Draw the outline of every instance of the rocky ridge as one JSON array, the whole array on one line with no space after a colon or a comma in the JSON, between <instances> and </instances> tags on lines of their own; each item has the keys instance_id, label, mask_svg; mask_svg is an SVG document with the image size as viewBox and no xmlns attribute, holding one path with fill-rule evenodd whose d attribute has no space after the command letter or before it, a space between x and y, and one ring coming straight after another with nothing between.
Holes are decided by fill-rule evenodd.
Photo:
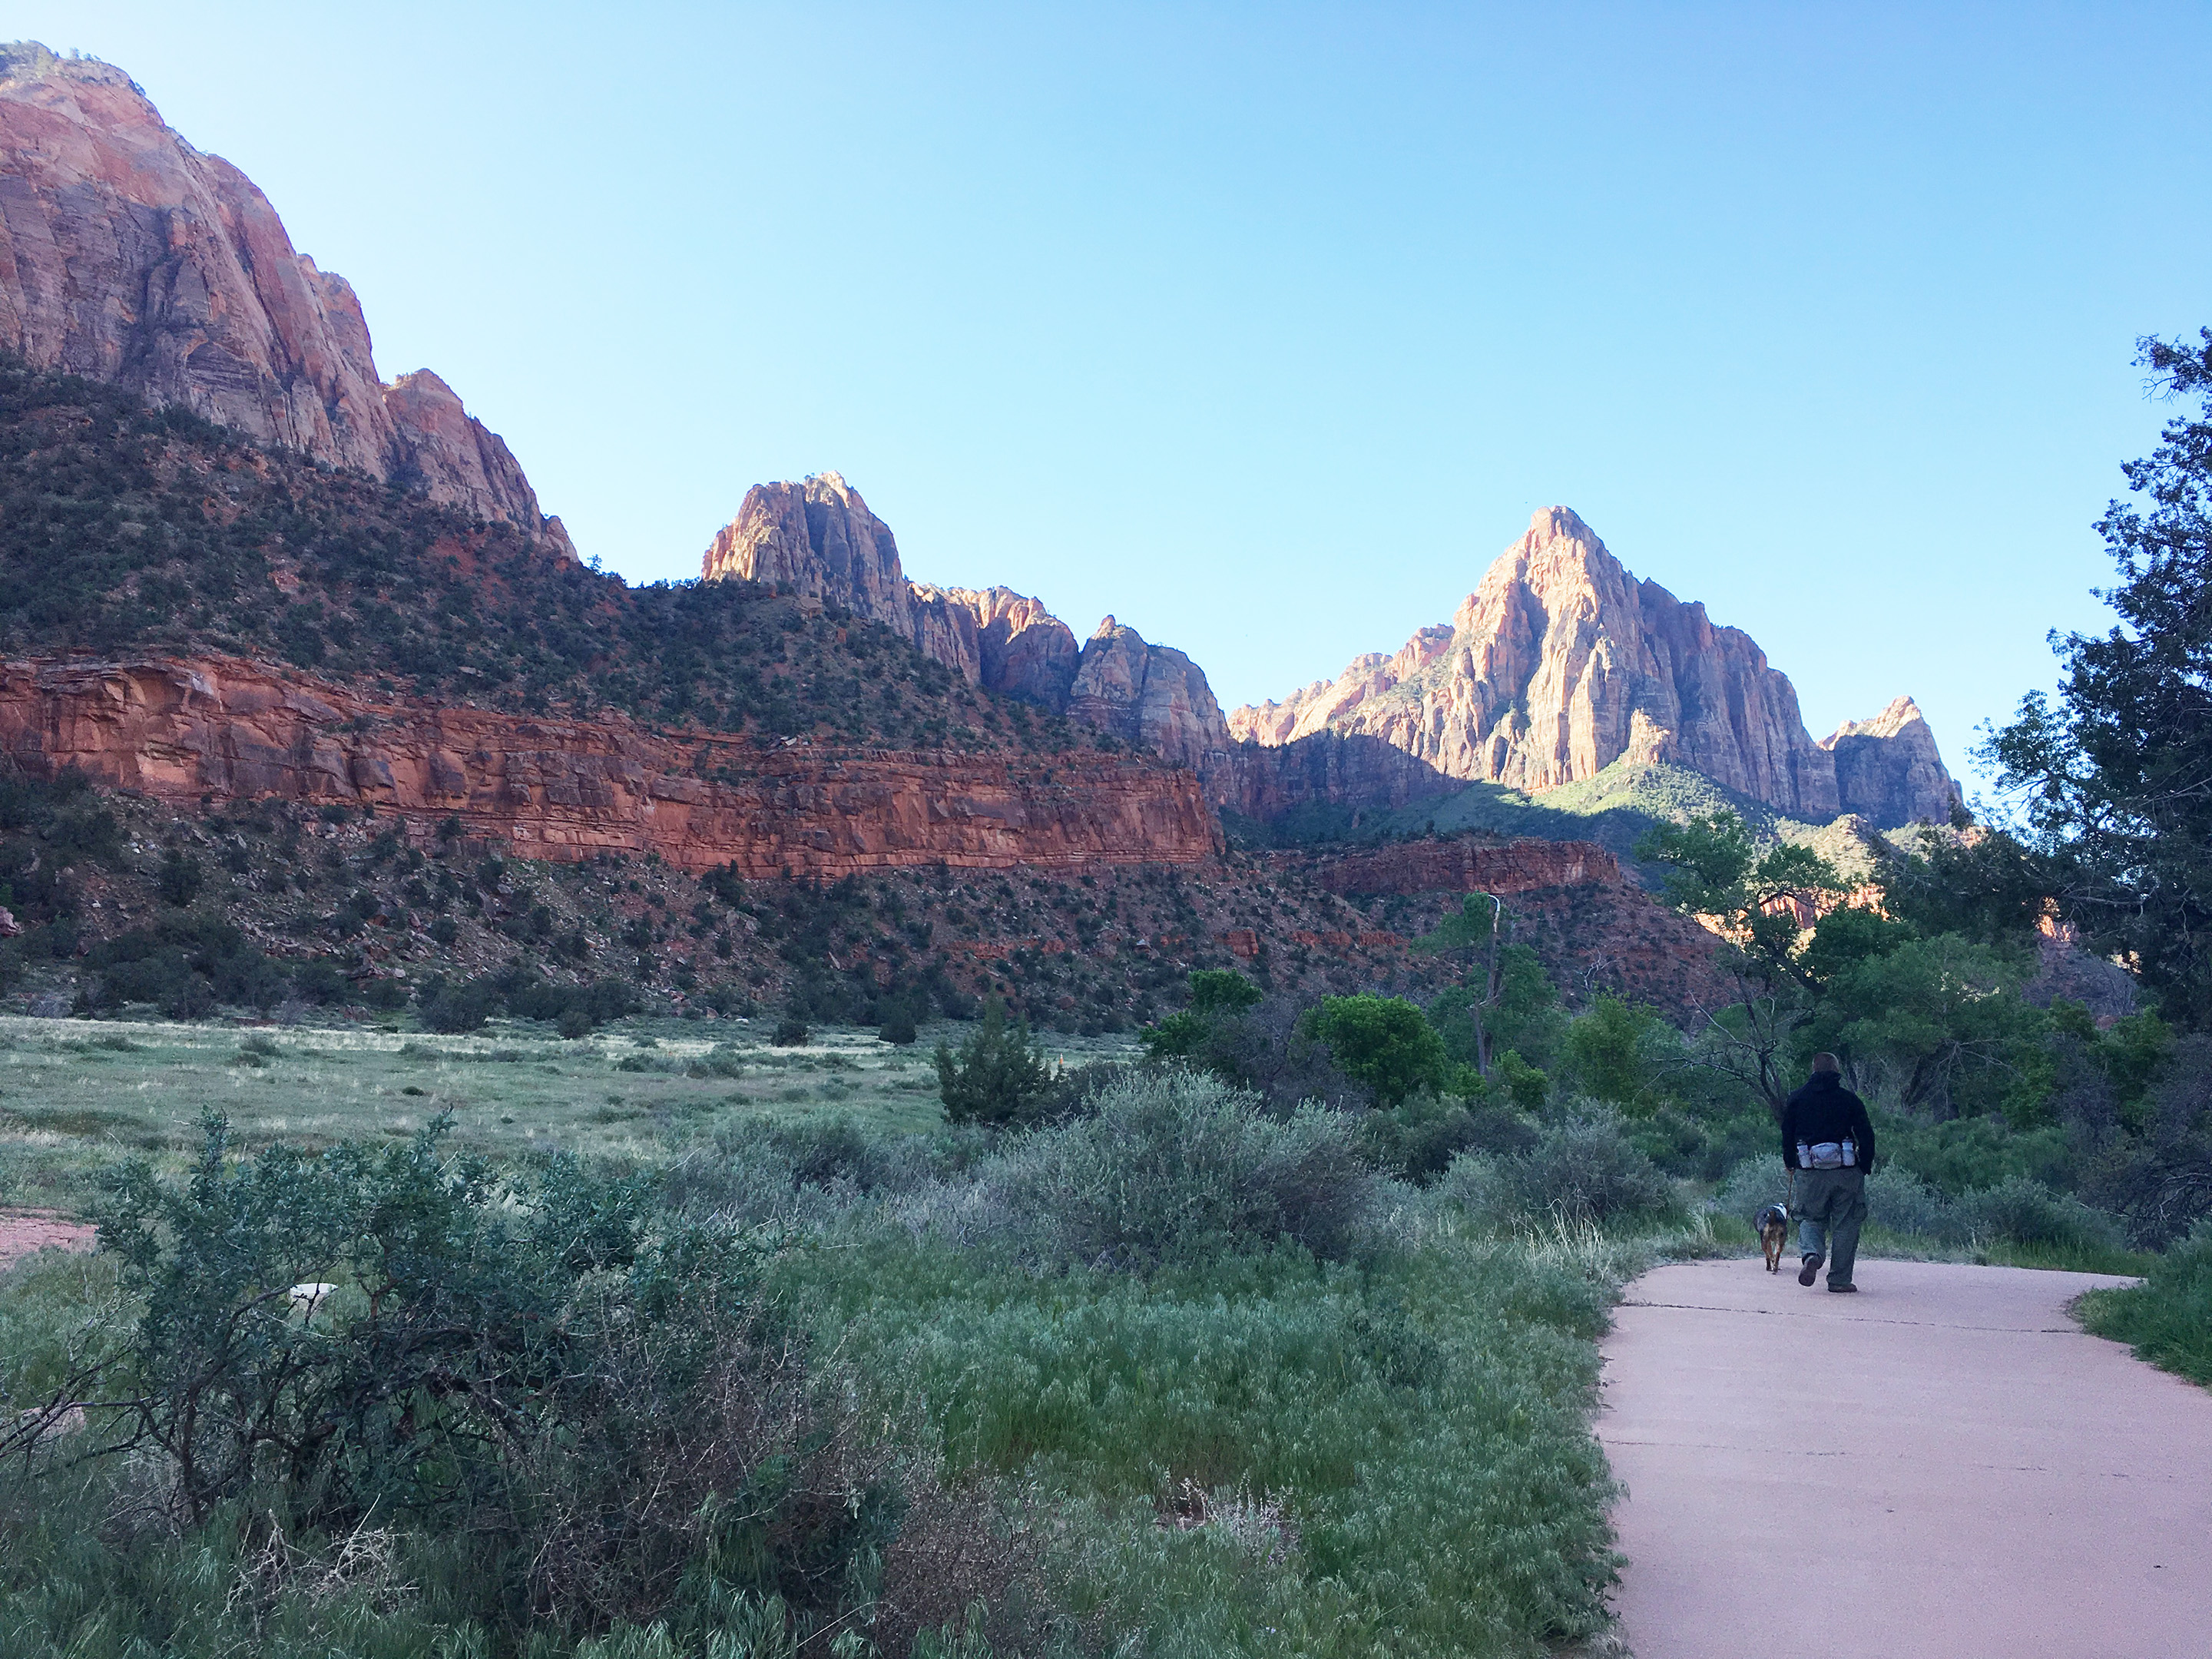
<instances>
[{"instance_id":1,"label":"rocky ridge","mask_svg":"<svg viewBox=\"0 0 2212 1659\"><path fill-rule=\"evenodd\" d=\"M219 157L200 153L172 130L129 76L94 59L63 59L32 42L0 46L0 344L33 366L125 386L155 404L178 404L246 434L416 489L433 501L514 526L550 550L575 556L561 522L541 513L535 493L504 441L471 416L443 380L422 369L386 386L377 371L362 305L349 283L294 248L275 210L244 173Z\"/></svg>"},{"instance_id":2,"label":"rocky ridge","mask_svg":"<svg viewBox=\"0 0 2212 1659\"><path fill-rule=\"evenodd\" d=\"M893 628L928 656L985 690L1015 697L1160 755L1212 779L1224 773L1232 748L1225 720L1201 670L1180 651L1152 644L1109 615L1079 651L1072 631L1038 601L1006 588L944 588L912 582L904 574L894 534L841 476L832 471L750 488L735 518L718 533L702 557L702 580L746 580L818 599Z\"/></svg>"},{"instance_id":3,"label":"rocky ridge","mask_svg":"<svg viewBox=\"0 0 2212 1659\"><path fill-rule=\"evenodd\" d=\"M1792 684L1741 630L1714 625L1700 603L1684 603L1656 582L1635 579L1571 510L1556 507L1535 514L1526 533L1496 561L1449 623L1422 628L1395 654L1357 657L1335 680L1310 684L1283 701L1235 709L1226 719L1232 736L1264 750L1292 746L1322 734L1380 739L1449 779L1494 782L1532 793L1593 776L1616 760L1680 764L1792 816L1819 823L1853 811L1886 826L1948 817L1956 792L1919 710L1902 697L1875 720L1848 725L1822 744L1806 732Z\"/></svg>"}]
</instances>

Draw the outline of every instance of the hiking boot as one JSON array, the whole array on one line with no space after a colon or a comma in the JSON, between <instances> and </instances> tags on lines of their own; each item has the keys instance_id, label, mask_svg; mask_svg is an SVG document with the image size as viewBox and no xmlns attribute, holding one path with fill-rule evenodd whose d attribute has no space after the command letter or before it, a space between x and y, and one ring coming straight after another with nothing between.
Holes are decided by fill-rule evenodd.
<instances>
[{"instance_id":1,"label":"hiking boot","mask_svg":"<svg viewBox=\"0 0 2212 1659\"><path fill-rule=\"evenodd\" d=\"M1848 1283L1840 1284L1831 1282L1826 1288L1831 1293L1856 1293L1858 1288L1855 1284Z\"/></svg>"},{"instance_id":2,"label":"hiking boot","mask_svg":"<svg viewBox=\"0 0 2212 1659\"><path fill-rule=\"evenodd\" d=\"M1802 1257L1801 1270L1798 1275L1798 1283L1804 1286L1810 1286L1814 1283L1817 1273L1823 1264L1824 1257L1819 1255L1808 1255Z\"/></svg>"}]
</instances>

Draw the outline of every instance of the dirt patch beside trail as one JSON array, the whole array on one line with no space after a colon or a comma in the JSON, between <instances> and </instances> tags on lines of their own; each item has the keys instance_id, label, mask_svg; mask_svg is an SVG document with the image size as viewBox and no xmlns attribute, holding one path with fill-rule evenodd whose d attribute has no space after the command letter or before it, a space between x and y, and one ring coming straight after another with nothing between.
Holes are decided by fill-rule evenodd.
<instances>
[{"instance_id":1,"label":"dirt patch beside trail","mask_svg":"<svg viewBox=\"0 0 2212 1659\"><path fill-rule=\"evenodd\" d=\"M46 1249L90 1250L95 1240L96 1229L90 1225L71 1222L49 1212L0 1212L0 1271L4 1271L23 1258Z\"/></svg>"}]
</instances>

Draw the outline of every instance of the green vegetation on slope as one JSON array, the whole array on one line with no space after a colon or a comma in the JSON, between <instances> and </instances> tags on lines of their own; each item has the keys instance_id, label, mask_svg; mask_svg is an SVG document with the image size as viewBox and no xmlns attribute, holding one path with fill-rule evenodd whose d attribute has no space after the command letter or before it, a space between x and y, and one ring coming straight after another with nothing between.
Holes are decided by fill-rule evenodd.
<instances>
[{"instance_id":1,"label":"green vegetation on slope","mask_svg":"<svg viewBox=\"0 0 2212 1659\"><path fill-rule=\"evenodd\" d=\"M1592 841L1613 852L1632 869L1637 842L1654 828L1721 812L1735 813L1763 846L1778 842L1812 847L1844 874L1864 875L1891 845L1888 839L1849 814L1825 826L1798 822L1687 769L1665 763L1637 763L1620 759L1595 775L1532 797L1498 784L1477 783L1442 799L1414 803L1375 822L1368 833L1382 836L1475 831L1507 836Z\"/></svg>"},{"instance_id":2,"label":"green vegetation on slope","mask_svg":"<svg viewBox=\"0 0 2212 1659\"><path fill-rule=\"evenodd\" d=\"M739 581L635 587L540 550L509 526L480 523L362 475L333 471L291 452L265 448L175 408L150 411L125 392L0 361L0 647L13 654L221 652L286 662L339 680L372 680L386 690L526 712L619 710L647 720L913 746L952 744L1057 750L1099 742L1059 720L979 691L884 628Z\"/></svg>"}]
</instances>

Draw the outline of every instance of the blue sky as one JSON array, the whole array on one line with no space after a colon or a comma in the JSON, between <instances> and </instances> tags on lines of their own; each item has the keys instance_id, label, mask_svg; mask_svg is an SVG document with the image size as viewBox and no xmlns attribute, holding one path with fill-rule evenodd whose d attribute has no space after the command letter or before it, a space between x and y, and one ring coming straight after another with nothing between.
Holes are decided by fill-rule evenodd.
<instances>
[{"instance_id":1,"label":"blue sky","mask_svg":"<svg viewBox=\"0 0 2212 1659\"><path fill-rule=\"evenodd\" d=\"M2047 629L2100 625L2089 592L2110 571L2091 525L2167 411L2146 398L2132 339L2212 323L2212 106L2197 84L2212 50L2212 9L2176 6L413 6L352 8L27 0L13 29L125 67L191 141L242 167L274 200L298 246L356 285L386 374L432 366L513 448L583 550L634 580L686 577L751 482L839 469L895 529L912 576L1036 592L1084 636L1106 611L1200 661L1224 704L1280 694L1448 616L1537 507L1572 505L1629 567L1750 632L1796 683L1814 735L1911 691L1960 768L1973 728L2053 676Z\"/></svg>"}]
</instances>

